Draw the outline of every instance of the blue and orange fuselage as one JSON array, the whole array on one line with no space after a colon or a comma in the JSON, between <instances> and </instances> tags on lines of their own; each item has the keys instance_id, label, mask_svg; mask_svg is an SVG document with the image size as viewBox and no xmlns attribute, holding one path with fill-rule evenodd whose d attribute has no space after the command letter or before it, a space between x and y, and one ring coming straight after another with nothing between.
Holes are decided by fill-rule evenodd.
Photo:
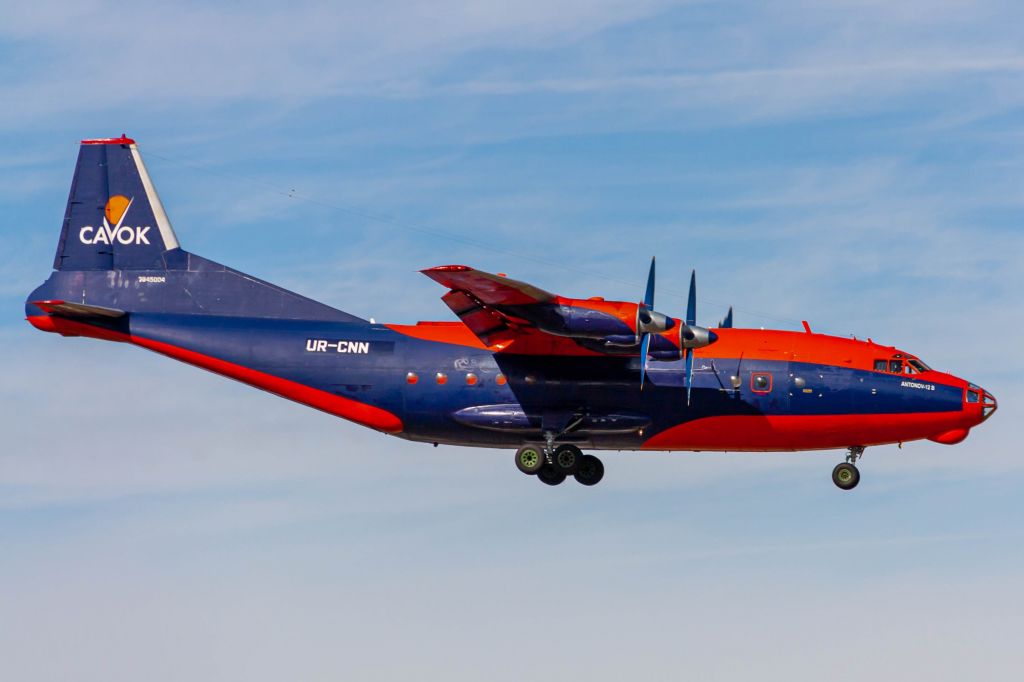
<instances>
[{"instance_id":1,"label":"blue and orange fuselage","mask_svg":"<svg viewBox=\"0 0 1024 682\"><path fill-rule=\"evenodd\" d=\"M97 277L90 301L115 308L134 294L137 310L114 320L74 319L47 313L45 304L27 303L27 319L41 330L132 343L375 429L415 441L508 448L543 439L543 420L581 414L619 421L621 428L581 428L562 439L592 449L761 451L822 449L901 442L928 438L945 443L957 443L992 411L993 399L961 378L935 371L891 373L891 361L914 357L900 350L869 342L803 332L744 329L716 329L717 343L695 351L693 401L687 406L682 386L681 360L650 362L648 385L640 391L637 375L639 356L589 354L546 356L487 346L461 322L423 322L413 325L389 325L327 319L288 319L188 312L138 312L146 293L167 286L173 272L133 272L123 278ZM69 300L91 273L59 272L30 296L30 301ZM98 295L110 285L110 295Z\"/></svg>"},{"instance_id":2,"label":"blue and orange fuselage","mask_svg":"<svg viewBox=\"0 0 1024 682\"><path fill-rule=\"evenodd\" d=\"M488 447L518 447L517 467L555 485L571 474L588 486L603 476L603 464L579 449L773 451L850 448L853 462L865 446L925 439L953 445L996 409L992 395L960 378L933 370L906 352L872 343L817 334L732 328L731 317L713 330L697 326L694 276L685 321L654 312L654 261L643 303L564 298L526 283L456 264L423 271L449 290L442 298L460 321L393 325L375 324L181 249L134 141L124 136L82 142L51 275L26 299L26 318L40 330L134 344L374 429L414 441ZM859 475L839 468L832 474L839 487L853 488ZM545 455L530 446L543 442Z\"/></svg>"}]
</instances>

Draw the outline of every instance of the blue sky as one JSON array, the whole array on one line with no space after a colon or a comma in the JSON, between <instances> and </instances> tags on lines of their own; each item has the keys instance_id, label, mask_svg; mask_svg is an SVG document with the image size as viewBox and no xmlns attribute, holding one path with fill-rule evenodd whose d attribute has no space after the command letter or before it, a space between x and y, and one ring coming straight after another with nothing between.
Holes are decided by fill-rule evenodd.
<instances>
[{"instance_id":1,"label":"blue sky","mask_svg":"<svg viewBox=\"0 0 1024 682\"><path fill-rule=\"evenodd\" d=\"M6 7L0 27L0 202L4 209L0 318L0 428L0 677L19 680L354 679L692 678L718 680L1006 678L1022 663L1016 636L1024 624L1020 433L1024 274L1024 12L1018 2L735 2L391 3L67 3L43 1ZM858 490L840 494L828 478L841 453L745 455L608 453L602 486L547 488L516 473L509 452L421 446L389 438L132 348L40 334L23 322L23 298L50 270L79 138L125 133L137 138L184 247L362 316L397 322L449 318L438 288L416 270L461 262L514 276L567 295L637 298L651 254L659 257L659 308L679 315L691 266L698 270L701 323L713 323L734 303L739 325L797 328L804 318L817 330L893 343L993 391L1001 411L956 448L927 443L868 449Z\"/></svg>"}]
</instances>

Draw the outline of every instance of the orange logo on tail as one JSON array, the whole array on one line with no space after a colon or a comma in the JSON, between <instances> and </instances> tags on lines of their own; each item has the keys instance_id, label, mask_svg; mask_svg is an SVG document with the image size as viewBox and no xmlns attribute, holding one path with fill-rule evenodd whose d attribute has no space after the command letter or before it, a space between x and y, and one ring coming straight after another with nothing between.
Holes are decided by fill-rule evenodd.
<instances>
[{"instance_id":1,"label":"orange logo on tail","mask_svg":"<svg viewBox=\"0 0 1024 682\"><path fill-rule=\"evenodd\" d=\"M124 213L131 202L127 197L120 195L114 195L109 198L105 207L105 214L108 224L115 226L119 225Z\"/></svg>"}]
</instances>

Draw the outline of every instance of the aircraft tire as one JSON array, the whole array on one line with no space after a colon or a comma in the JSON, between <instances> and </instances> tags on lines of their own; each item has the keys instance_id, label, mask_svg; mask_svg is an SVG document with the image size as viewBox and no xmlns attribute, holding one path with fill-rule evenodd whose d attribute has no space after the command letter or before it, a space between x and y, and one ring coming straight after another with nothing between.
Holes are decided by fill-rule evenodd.
<instances>
[{"instance_id":1,"label":"aircraft tire","mask_svg":"<svg viewBox=\"0 0 1024 682\"><path fill-rule=\"evenodd\" d=\"M859 470L852 463L844 462L837 465L832 472L832 479L835 485L843 490L851 490L858 485L860 478Z\"/></svg>"},{"instance_id":2,"label":"aircraft tire","mask_svg":"<svg viewBox=\"0 0 1024 682\"><path fill-rule=\"evenodd\" d=\"M604 475L604 467L602 461L594 455L584 455L581 459L577 470L574 476L577 482L586 486L591 486L595 485L601 481Z\"/></svg>"},{"instance_id":3,"label":"aircraft tire","mask_svg":"<svg viewBox=\"0 0 1024 682\"><path fill-rule=\"evenodd\" d=\"M518 449L515 455L515 462L518 469L523 473L529 475L536 475L547 461L540 446L527 445Z\"/></svg>"},{"instance_id":4,"label":"aircraft tire","mask_svg":"<svg viewBox=\"0 0 1024 682\"><path fill-rule=\"evenodd\" d=\"M553 456L553 463L556 469L567 476L574 475L579 468L579 464L583 456L582 452L577 446L570 444L563 444L556 449Z\"/></svg>"},{"instance_id":5,"label":"aircraft tire","mask_svg":"<svg viewBox=\"0 0 1024 682\"><path fill-rule=\"evenodd\" d=\"M567 476L556 468L554 465L549 465L545 464L537 473L537 478L544 483L551 486L555 486L561 484L566 480Z\"/></svg>"}]
</instances>

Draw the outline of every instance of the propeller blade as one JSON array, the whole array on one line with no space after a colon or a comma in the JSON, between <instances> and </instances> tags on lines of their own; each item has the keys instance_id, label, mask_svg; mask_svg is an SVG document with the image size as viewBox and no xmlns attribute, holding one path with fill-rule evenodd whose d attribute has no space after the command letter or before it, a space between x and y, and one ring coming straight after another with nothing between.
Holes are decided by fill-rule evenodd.
<instances>
[{"instance_id":1,"label":"propeller blade","mask_svg":"<svg viewBox=\"0 0 1024 682\"><path fill-rule=\"evenodd\" d=\"M691 403L692 380L693 360L693 356L694 352L692 348L687 348L685 358L685 382L687 394L687 406L689 407Z\"/></svg>"},{"instance_id":2,"label":"propeller blade","mask_svg":"<svg viewBox=\"0 0 1024 682\"><path fill-rule=\"evenodd\" d=\"M640 354L641 358L640 379L640 388L643 389L644 384L648 358L648 352L651 338L651 334L644 334L641 343Z\"/></svg>"},{"instance_id":3,"label":"propeller blade","mask_svg":"<svg viewBox=\"0 0 1024 682\"><path fill-rule=\"evenodd\" d=\"M733 328L733 308L731 305L728 310L727 314L723 320L718 324L719 328Z\"/></svg>"},{"instance_id":4,"label":"propeller blade","mask_svg":"<svg viewBox=\"0 0 1024 682\"><path fill-rule=\"evenodd\" d=\"M654 305L655 283L655 257L652 257L646 288L645 296L643 302L645 307L652 309Z\"/></svg>"},{"instance_id":5,"label":"propeller blade","mask_svg":"<svg viewBox=\"0 0 1024 682\"><path fill-rule=\"evenodd\" d=\"M688 298L686 324L693 327L696 323L696 294L695 269L691 274L691 278Z\"/></svg>"}]
</instances>

